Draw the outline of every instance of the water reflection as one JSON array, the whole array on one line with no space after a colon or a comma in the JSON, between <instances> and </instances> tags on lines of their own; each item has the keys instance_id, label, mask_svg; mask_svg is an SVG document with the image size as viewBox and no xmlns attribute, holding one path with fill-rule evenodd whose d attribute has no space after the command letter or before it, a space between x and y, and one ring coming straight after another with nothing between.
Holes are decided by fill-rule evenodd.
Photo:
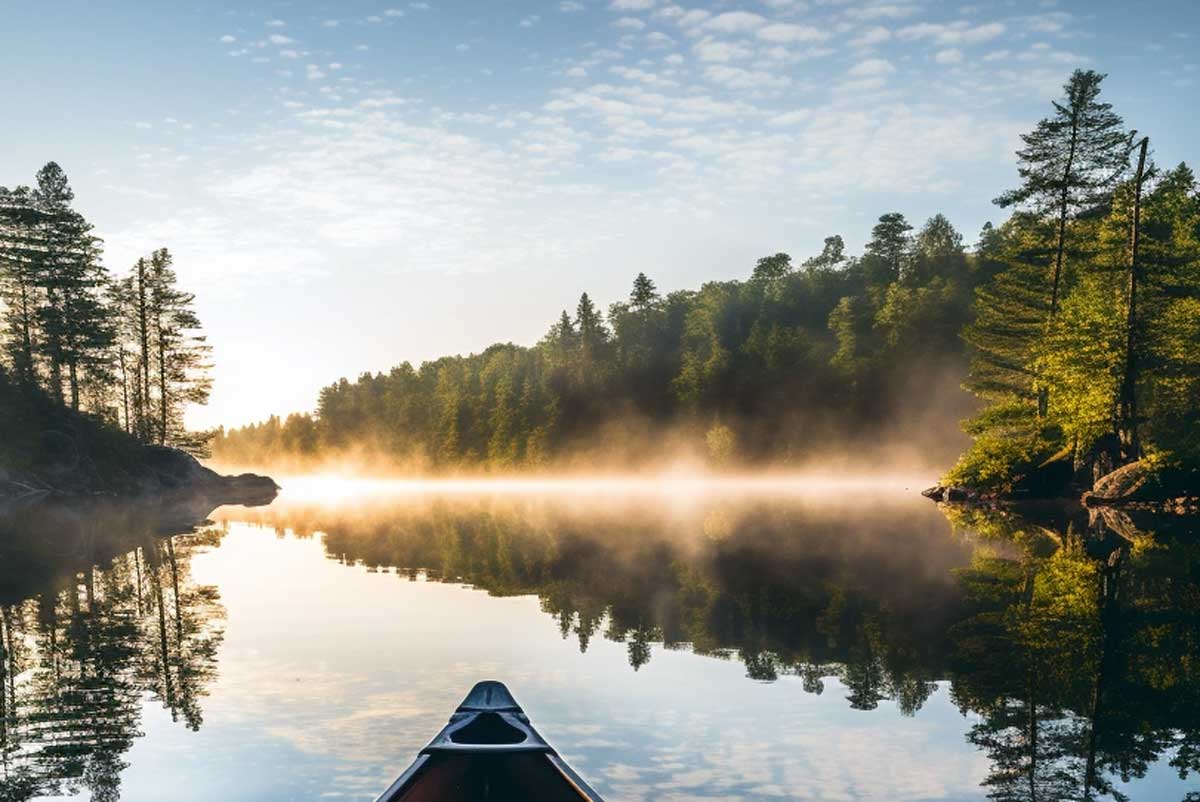
<instances>
[{"instance_id":1,"label":"water reflection","mask_svg":"<svg viewBox=\"0 0 1200 802\"><path fill-rule=\"evenodd\" d=\"M244 669L244 652L222 653L226 614L215 587L192 580L191 560L246 523L314 543L329 559L356 571L474 587L496 597L536 597L543 614L587 661L601 641L622 649L630 677L671 653L738 664L749 681L785 683L790 693L834 698L848 715L873 722L880 740L933 727L941 713L925 709L941 688L961 714L962 748L987 758L975 796L923 787L908 798L1012 800L1195 799L1200 759L1200 543L1194 521L1050 510L964 510L880 499L788 497L717 498L685 504L613 497L576 503L559 497L443 497L435 494L399 499L386 495L313 505L282 500L267 508L217 511L218 524L190 529L200 516L132 508L28 508L6 514L0 526L0 702L0 799L24 799L83 791L94 799L119 799L126 754L139 736L148 704L168 711L178 727L201 728L206 693L215 680L218 656ZM745 785L701 771L690 751L654 752L647 744L615 756L601 720L557 730L600 787L616 799L686 787L689 796L868 798L872 795L775 772ZM383 675L356 678L353 692L369 709L336 712L301 693L304 718L278 716L261 726L327 756L339 751L313 733L355 719L409 721L396 752L405 757L445 711L431 707L416 684L445 672L470 685L469 669L439 660L434 651L406 655L409 686L392 687ZM264 598L296 591L259 564L242 566ZM303 681L344 705L349 687L327 687L328 675L309 669ZM733 728L712 730L701 751L736 749ZM839 737L848 719L825 712L811 733ZM657 765L678 766L671 778L651 786L651 765L638 763L639 748ZM782 742L799 743L785 721L767 721L756 722ZM255 675L263 699L281 679L278 664ZM373 778L347 779L346 757L334 768L367 799ZM726 693L694 670L690 679L698 694ZM900 777L879 776L881 794L898 799ZM312 621L313 650L334 633ZM481 660L502 641L480 636ZM934 762L922 768L928 778L951 770ZM652 710L640 727L660 729ZM242 593L233 611L253 603ZM257 633L254 649L271 648Z\"/></svg>"},{"instance_id":2,"label":"water reflection","mask_svg":"<svg viewBox=\"0 0 1200 802\"><path fill-rule=\"evenodd\" d=\"M905 713L915 712L946 665L945 630L956 617L961 595L950 571L969 560L969 546L950 537L936 513L900 523L874 508L790 499L726 499L714 506L659 507L612 497L602 505L564 503L543 498L432 498L398 504L387 499L348 506L281 504L235 517L306 537L322 532L326 553L344 563L469 584L497 596L537 595L545 612L557 618L563 638L573 638L583 652L597 635L626 644L630 666L636 670L652 659L654 645L743 662L751 679L770 681L785 673L802 676L809 691L820 694L824 678L839 677L852 689L851 706L869 710L885 699L899 699Z\"/></svg>"},{"instance_id":3,"label":"water reflection","mask_svg":"<svg viewBox=\"0 0 1200 802\"><path fill-rule=\"evenodd\" d=\"M7 511L0 521L0 726L0 799L11 800L85 792L94 800L118 800L122 773L128 764L122 759L140 733L143 701L149 699L168 709L172 718L195 730L202 725L201 699L215 672L224 616L215 587L197 585L190 579L189 562L195 549L219 544L220 530L209 529L184 536L158 534L182 526L178 510L83 504L27 507Z\"/></svg>"}]
</instances>

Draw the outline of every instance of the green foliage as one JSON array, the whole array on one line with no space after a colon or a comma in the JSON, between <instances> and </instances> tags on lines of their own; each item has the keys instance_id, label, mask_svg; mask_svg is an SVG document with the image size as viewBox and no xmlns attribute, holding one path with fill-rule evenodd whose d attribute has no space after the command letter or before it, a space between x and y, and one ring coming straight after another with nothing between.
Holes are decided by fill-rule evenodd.
<instances>
[{"instance_id":1,"label":"green foliage","mask_svg":"<svg viewBox=\"0 0 1200 802\"><path fill-rule=\"evenodd\" d=\"M977 271L959 236L944 217L935 217L912 239L902 214L883 216L869 259L892 259L891 282L868 283L863 259L847 257L841 236L826 237L821 253L796 268L790 255L779 253L757 260L749 280L710 282L698 289L661 295L645 273L635 277L628 300L611 304L605 317L585 292L572 315L564 311L535 346L496 345L477 355L450 357L330 385L321 392L316 415L274 420L217 435L213 455L240 464L346 456L381 457L422 467L447 468L537 466L601 450L635 459L661 457L662 447L642 434L651 427L688 429L697 455L707 454L709 422L718 418L738 445L737 458L752 460L819 454L822 448L850 435L866 440L890 426L914 376L935 366L961 369L963 347L956 334L968 316Z\"/></svg>"},{"instance_id":2,"label":"green foliage","mask_svg":"<svg viewBox=\"0 0 1200 802\"><path fill-rule=\"evenodd\" d=\"M101 243L85 218L71 207L75 196L63 170L52 161L38 172L36 188L0 189L0 365L6 366L7 382L19 396L51 399L108 427L119 427L144 442L181 446L202 454L205 437L184 430L182 416L185 405L208 400L208 347L200 335L191 295L178 289L169 251L161 249L136 264L131 275L115 281L100 261ZM23 448L36 458L42 445L7 446L6 464L14 464Z\"/></svg>"},{"instance_id":3,"label":"green foliage","mask_svg":"<svg viewBox=\"0 0 1200 802\"><path fill-rule=\"evenodd\" d=\"M999 228L986 227L981 235L979 265L994 277L977 288L974 321L963 329L972 356L966 384L987 406L965 425L976 441L945 479L993 491L1011 489L1014 481L1041 468L1050 455L1071 454L1080 483L1148 453L1171 454L1163 463L1197 464L1196 404L1200 359L1197 353L1196 299L1200 296L1200 202L1193 174L1184 164L1160 177L1152 166L1127 179L1130 141L1118 116L1098 97L1102 74L1075 71L1053 116L1041 121L1017 153L1021 185L996 201L1024 209Z\"/></svg>"}]
</instances>

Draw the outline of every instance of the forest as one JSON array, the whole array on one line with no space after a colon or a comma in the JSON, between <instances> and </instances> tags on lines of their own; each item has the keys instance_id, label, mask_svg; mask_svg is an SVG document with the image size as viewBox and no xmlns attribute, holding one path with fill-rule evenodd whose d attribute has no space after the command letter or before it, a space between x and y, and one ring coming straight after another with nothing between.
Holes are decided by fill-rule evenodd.
<instances>
[{"instance_id":1,"label":"forest","mask_svg":"<svg viewBox=\"0 0 1200 802\"><path fill-rule=\"evenodd\" d=\"M182 416L187 404L206 402L209 392L209 350L194 309L194 296L180 288L170 252L164 247L138 260L124 275L114 276L102 262L102 242L84 216L73 208L74 194L63 169L51 161L37 173L35 186L0 189L0 468L20 468L55 450L80 450L106 438L114 448L140 443L180 447L202 454L207 447L207 434L188 432Z\"/></svg>"},{"instance_id":2,"label":"forest","mask_svg":"<svg viewBox=\"0 0 1200 802\"><path fill-rule=\"evenodd\" d=\"M741 278L663 294L644 272L635 277L629 296L603 310L584 292L573 313L564 310L536 345L496 344L482 351L337 381L321 390L314 414L297 414L215 434L213 456L230 463L263 464L288 460L300 465L344 457L371 458L432 470L565 466L601 456L632 464L663 455L681 442L712 464L827 464L832 453L854 451L875 459L894 442L950 462L960 419L970 444L946 477L947 482L1002 493L1046 483L1046 474L1084 486L1122 464L1140 463L1158 472L1186 473L1200 464L1200 197L1194 173L1185 163L1166 170L1154 164L1148 136L1131 129L1101 96L1102 73L1076 70L1048 115L1021 137L1016 185L994 201L1011 214L999 225L986 224L972 244L940 213L915 228L899 211L880 215L862 254L851 256L840 235L827 236L820 254L797 262L784 252L763 257Z\"/></svg>"}]
</instances>

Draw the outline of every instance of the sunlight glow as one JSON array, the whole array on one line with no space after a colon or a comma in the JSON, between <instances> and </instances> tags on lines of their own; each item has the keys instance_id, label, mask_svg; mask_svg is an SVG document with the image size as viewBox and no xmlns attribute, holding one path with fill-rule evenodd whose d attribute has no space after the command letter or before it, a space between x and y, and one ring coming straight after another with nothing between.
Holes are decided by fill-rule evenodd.
<instances>
[{"instance_id":1,"label":"sunlight glow","mask_svg":"<svg viewBox=\"0 0 1200 802\"><path fill-rule=\"evenodd\" d=\"M717 495L830 495L913 490L929 483L929 477L893 474L832 476L818 473L719 475L665 473L649 475L600 475L563 478L541 477L379 479L320 473L277 477L283 501L333 503L359 498L399 495L473 495L660 496L702 498Z\"/></svg>"}]
</instances>

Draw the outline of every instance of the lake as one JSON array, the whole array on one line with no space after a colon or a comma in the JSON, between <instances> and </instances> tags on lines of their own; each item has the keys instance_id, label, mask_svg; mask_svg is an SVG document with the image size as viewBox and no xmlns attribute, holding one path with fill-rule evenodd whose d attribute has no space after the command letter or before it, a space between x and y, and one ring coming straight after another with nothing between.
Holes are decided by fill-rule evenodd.
<instances>
[{"instance_id":1,"label":"lake","mask_svg":"<svg viewBox=\"0 0 1200 802\"><path fill-rule=\"evenodd\" d=\"M567 761L608 800L1171 800L1200 797L1200 538L1192 521L1131 516L940 509L900 481L425 483L299 478L270 507L176 510L98 503L10 508L0 518L0 800L372 800L403 770L478 679L502 679Z\"/></svg>"}]
</instances>

